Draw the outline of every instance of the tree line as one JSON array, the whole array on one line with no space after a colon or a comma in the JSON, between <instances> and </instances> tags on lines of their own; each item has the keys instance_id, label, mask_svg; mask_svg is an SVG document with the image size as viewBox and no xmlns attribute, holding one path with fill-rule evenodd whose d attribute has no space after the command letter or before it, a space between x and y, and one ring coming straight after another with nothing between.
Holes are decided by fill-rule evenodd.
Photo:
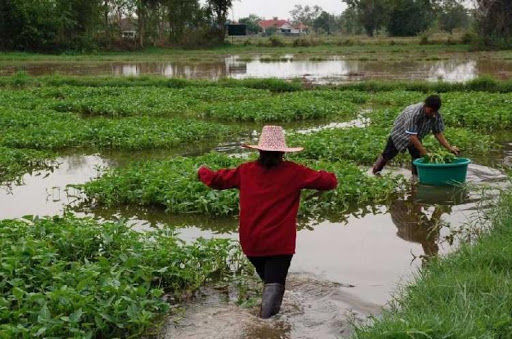
<instances>
[{"instance_id":1,"label":"tree line","mask_svg":"<svg viewBox=\"0 0 512 339\"><path fill-rule=\"evenodd\" d=\"M194 44L203 46L223 42L225 34L225 25L228 13L232 6L232 0L208 0L200 2L199 0L0 0L0 50L33 50L37 51L74 50L81 50L101 48L119 48L136 47L141 48L153 45L172 44L186 45ZM123 22L133 25L137 33L133 42L121 38Z\"/></svg>"},{"instance_id":2,"label":"tree line","mask_svg":"<svg viewBox=\"0 0 512 339\"><path fill-rule=\"evenodd\" d=\"M479 41L485 45L493 47L508 48L512 47L512 0L474 0L474 8L468 9L463 4L464 0L342 0L348 6L344 13L346 20L353 20L352 28L357 30L362 27L367 35L372 36L377 32L384 29L390 36L414 36L436 25L441 29L450 33L457 28L473 28L479 37Z\"/></svg>"},{"instance_id":3,"label":"tree line","mask_svg":"<svg viewBox=\"0 0 512 339\"><path fill-rule=\"evenodd\" d=\"M472 13L461 4L459 0L441 0L437 2L429 0L342 0L347 4L347 8L339 15L332 14L325 11L319 6L308 6L296 5L290 13L293 23L306 23L314 33L323 33L332 34L336 33L359 34L365 33L369 36L374 36L377 32L385 30L390 36L414 36L434 26L442 30L452 33L454 29L460 28L465 29L474 21ZM240 22L248 24L249 33L258 33L260 29L257 23L263 19L251 14L249 17L240 19Z\"/></svg>"},{"instance_id":4,"label":"tree line","mask_svg":"<svg viewBox=\"0 0 512 339\"><path fill-rule=\"evenodd\" d=\"M47 51L144 48L150 46L176 45L194 47L205 47L224 43L229 13L233 0L0 0L0 50ZM479 41L485 45L496 47L512 47L512 0L474 0L476 7L469 9L462 5L462 0L340 0L348 7L338 15L326 12L321 7L296 5L290 13L293 22L306 24L311 31L324 34L365 34L372 36L378 33L385 33L391 36L415 36L433 27L449 32L459 28L470 28L479 34ZM255 14L238 20L246 25L249 33L260 33L259 23L262 19ZM130 25L136 34L132 39L122 39L122 31L127 29Z\"/></svg>"},{"instance_id":5,"label":"tree line","mask_svg":"<svg viewBox=\"0 0 512 339\"><path fill-rule=\"evenodd\" d=\"M294 23L305 23L314 33L339 34L366 34L370 37L382 32L392 36L415 36L429 29L434 28L451 33L456 29L473 30L480 35L479 41L489 46L504 47L512 47L512 0L476 0L476 8L468 9L463 4L463 0L341 0L348 6L341 14L337 15L326 12L320 6L308 6L296 5L290 13L291 18ZM239 21L247 25L249 32L255 34L261 30L257 23L263 19L253 14Z\"/></svg>"}]
</instances>

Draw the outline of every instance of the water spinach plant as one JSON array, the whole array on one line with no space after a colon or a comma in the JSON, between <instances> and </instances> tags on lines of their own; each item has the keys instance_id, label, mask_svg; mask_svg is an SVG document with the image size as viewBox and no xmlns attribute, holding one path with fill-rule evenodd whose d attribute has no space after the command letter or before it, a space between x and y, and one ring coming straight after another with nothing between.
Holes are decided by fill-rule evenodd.
<instances>
[{"instance_id":1,"label":"water spinach plant","mask_svg":"<svg viewBox=\"0 0 512 339\"><path fill-rule=\"evenodd\" d=\"M452 163L456 159L455 155L445 150L439 149L430 152L422 158L424 163L439 164L447 164Z\"/></svg>"},{"instance_id":2,"label":"water spinach plant","mask_svg":"<svg viewBox=\"0 0 512 339\"><path fill-rule=\"evenodd\" d=\"M237 166L246 160L217 153L211 153L202 156L194 157L177 157L170 160L138 162L126 167L113 169L100 178L79 186L91 201L97 204L109 206L121 206L127 204L146 206L160 206L166 208L170 213L203 214L214 216L237 214L238 210L238 190L215 191L208 188L197 180L197 170L203 163L214 169ZM378 203L386 200L393 194L403 192L406 186L405 182L399 177L389 177L375 178L369 176L355 164L347 161L322 161L303 159L296 160L317 169L326 169L334 172L341 183L336 190L326 193L317 199L304 201L300 211L301 216L320 219L329 214L343 215L352 207Z\"/></svg>"},{"instance_id":3,"label":"water spinach plant","mask_svg":"<svg viewBox=\"0 0 512 339\"><path fill-rule=\"evenodd\" d=\"M122 337L139 336L146 333L148 329L155 329L156 322L169 311L169 306L188 296L206 282L243 277L253 272L246 269L246 263L240 259L238 245L230 240L220 239L205 240L201 239L186 245L170 230L166 229L145 233L136 232L123 222L98 222L91 219L82 219L67 215L62 217L34 218L0 221L0 306L0 338L27 337Z\"/></svg>"}]
</instances>

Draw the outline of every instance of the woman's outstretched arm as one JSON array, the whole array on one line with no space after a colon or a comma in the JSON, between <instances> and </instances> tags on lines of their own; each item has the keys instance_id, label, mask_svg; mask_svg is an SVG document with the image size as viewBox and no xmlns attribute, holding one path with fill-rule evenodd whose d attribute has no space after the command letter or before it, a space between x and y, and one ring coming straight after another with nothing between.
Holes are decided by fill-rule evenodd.
<instances>
[{"instance_id":1,"label":"woman's outstretched arm","mask_svg":"<svg viewBox=\"0 0 512 339\"><path fill-rule=\"evenodd\" d=\"M334 173L323 171L324 170L317 171L301 165L297 165L299 166L299 188L304 189L329 190L336 188L337 184L337 179Z\"/></svg>"},{"instance_id":2,"label":"woman's outstretched arm","mask_svg":"<svg viewBox=\"0 0 512 339\"><path fill-rule=\"evenodd\" d=\"M223 169L216 171L214 171L204 166L202 166L198 171L198 177L203 183L212 188L221 190L226 189L235 188L239 188L240 184L240 167L233 169Z\"/></svg>"}]
</instances>

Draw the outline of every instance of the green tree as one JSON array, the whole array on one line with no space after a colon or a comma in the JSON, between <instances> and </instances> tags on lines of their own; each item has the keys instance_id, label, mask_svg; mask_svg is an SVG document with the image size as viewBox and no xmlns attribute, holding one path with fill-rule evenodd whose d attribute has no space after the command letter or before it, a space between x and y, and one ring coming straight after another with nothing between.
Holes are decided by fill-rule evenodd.
<instances>
[{"instance_id":1,"label":"green tree","mask_svg":"<svg viewBox=\"0 0 512 339\"><path fill-rule=\"evenodd\" d=\"M478 31L481 39L486 46L497 47L509 48L512 44L512 1L508 0L476 0L477 7L476 10L476 19Z\"/></svg>"},{"instance_id":2,"label":"green tree","mask_svg":"<svg viewBox=\"0 0 512 339\"><path fill-rule=\"evenodd\" d=\"M356 13L359 22L364 28L368 36L373 36L380 27L385 23L387 16L387 5L386 0L343 0L348 6L348 8Z\"/></svg>"},{"instance_id":3,"label":"green tree","mask_svg":"<svg viewBox=\"0 0 512 339\"><path fill-rule=\"evenodd\" d=\"M186 28L193 27L200 10L200 3L196 0L165 0L165 4L167 8L169 29L169 38L172 43L181 43Z\"/></svg>"},{"instance_id":4,"label":"green tree","mask_svg":"<svg viewBox=\"0 0 512 339\"><path fill-rule=\"evenodd\" d=\"M259 26L259 22L263 20L263 19L254 14L250 14L249 16L244 18L240 18L239 21L241 24L245 24L247 27L247 32L250 34L256 34L260 32L261 31L261 27Z\"/></svg>"},{"instance_id":5,"label":"green tree","mask_svg":"<svg viewBox=\"0 0 512 339\"><path fill-rule=\"evenodd\" d=\"M340 17L340 23L342 32L349 34L361 34L364 30L364 28L358 19L358 15L356 9L352 7L347 7L343 12Z\"/></svg>"},{"instance_id":6,"label":"green tree","mask_svg":"<svg viewBox=\"0 0 512 339\"><path fill-rule=\"evenodd\" d=\"M137 17L137 41L140 48L144 48L145 46L146 31L147 23L148 12L149 8L156 0L134 0L134 3L136 10L135 12Z\"/></svg>"},{"instance_id":7,"label":"green tree","mask_svg":"<svg viewBox=\"0 0 512 339\"><path fill-rule=\"evenodd\" d=\"M100 0L1 0L0 5L0 46L4 49L33 50L80 49L94 48L94 37L97 27L100 10Z\"/></svg>"},{"instance_id":8,"label":"green tree","mask_svg":"<svg viewBox=\"0 0 512 339\"><path fill-rule=\"evenodd\" d=\"M317 32L322 31L327 33L328 34L332 34L334 31L338 30L337 23L337 17L325 11L321 11L323 12L313 21L313 27L316 33Z\"/></svg>"},{"instance_id":9,"label":"green tree","mask_svg":"<svg viewBox=\"0 0 512 339\"><path fill-rule=\"evenodd\" d=\"M312 7L308 5L304 6L300 5L295 5L294 9L290 10L290 15L294 23L302 23L309 26L313 26L314 21L319 17L322 12L322 8L316 5Z\"/></svg>"},{"instance_id":10,"label":"green tree","mask_svg":"<svg viewBox=\"0 0 512 339\"><path fill-rule=\"evenodd\" d=\"M439 22L440 28L450 33L452 33L454 29L459 28L467 28L469 21L469 15L467 9L461 4L459 0L444 0L441 5L438 17L439 17Z\"/></svg>"},{"instance_id":11,"label":"green tree","mask_svg":"<svg viewBox=\"0 0 512 339\"><path fill-rule=\"evenodd\" d=\"M390 35L395 36L414 36L430 27L434 19L433 2L430 0L391 0L392 5L389 14L389 18L387 24L387 29Z\"/></svg>"},{"instance_id":12,"label":"green tree","mask_svg":"<svg viewBox=\"0 0 512 339\"><path fill-rule=\"evenodd\" d=\"M223 42L225 38L226 32L226 26L227 16L229 11L232 7L232 0L207 0L207 5L210 12L214 21L215 28L214 29L214 34L219 42Z\"/></svg>"}]
</instances>

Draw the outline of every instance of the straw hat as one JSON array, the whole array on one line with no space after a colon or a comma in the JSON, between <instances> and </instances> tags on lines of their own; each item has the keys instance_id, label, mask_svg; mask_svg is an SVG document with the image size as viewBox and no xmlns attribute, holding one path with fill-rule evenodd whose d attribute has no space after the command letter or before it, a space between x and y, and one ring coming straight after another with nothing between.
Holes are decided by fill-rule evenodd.
<instances>
[{"instance_id":1,"label":"straw hat","mask_svg":"<svg viewBox=\"0 0 512 339\"><path fill-rule=\"evenodd\" d=\"M283 127L279 126L274 126L268 125L263 127L262 132L260 136L258 145L241 145L246 148L261 150L264 151L289 152L298 152L304 149L301 147L289 148L286 144Z\"/></svg>"}]
</instances>

